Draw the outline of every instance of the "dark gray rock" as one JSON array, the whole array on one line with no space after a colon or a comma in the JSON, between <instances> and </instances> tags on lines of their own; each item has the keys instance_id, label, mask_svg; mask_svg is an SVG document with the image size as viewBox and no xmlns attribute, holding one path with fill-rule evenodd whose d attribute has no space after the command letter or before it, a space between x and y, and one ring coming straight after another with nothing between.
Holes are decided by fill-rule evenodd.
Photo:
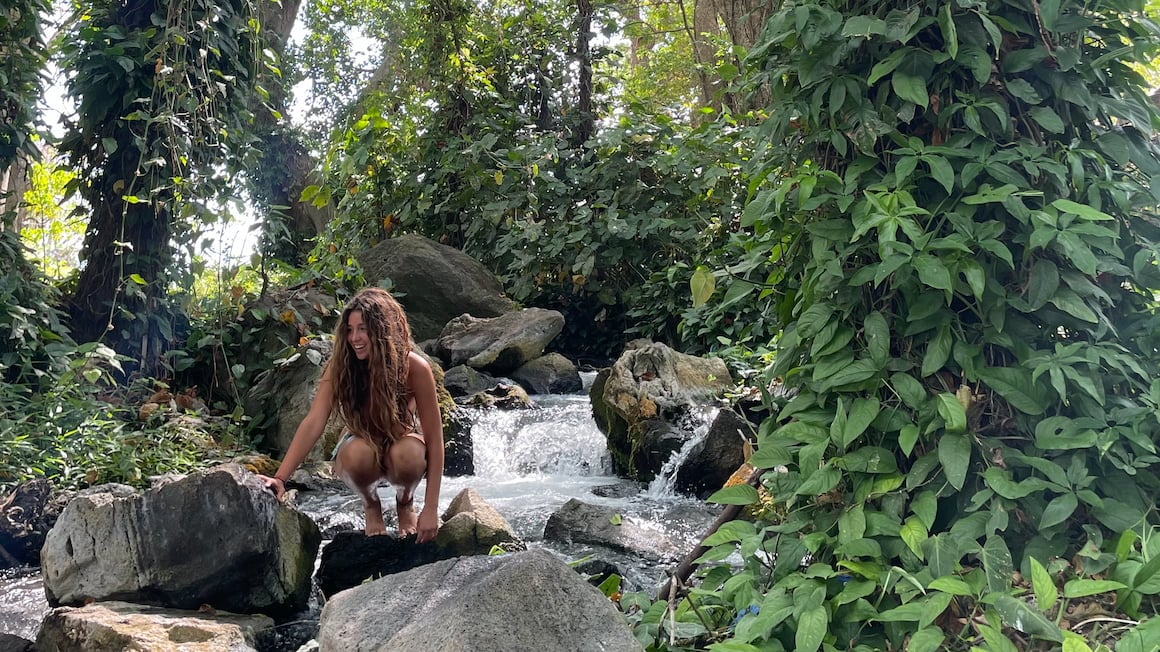
<instances>
[{"instance_id":1,"label":"dark gray rock","mask_svg":"<svg viewBox=\"0 0 1160 652\"><path fill-rule=\"evenodd\" d=\"M583 385L576 365L559 353L548 353L523 365L511 373L511 378L520 384L531 394L561 394L580 392Z\"/></svg>"},{"instance_id":2,"label":"dark gray rock","mask_svg":"<svg viewBox=\"0 0 1160 652\"><path fill-rule=\"evenodd\" d=\"M504 295L495 275L480 263L461 251L417 235L403 235L388 239L358 255L367 283L376 285L389 278L392 283L392 291L406 310L413 337L417 342L437 337L448 321L464 312L478 317L495 317L517 309L516 305Z\"/></svg>"},{"instance_id":3,"label":"dark gray rock","mask_svg":"<svg viewBox=\"0 0 1160 652\"><path fill-rule=\"evenodd\" d=\"M572 543L594 544L620 551L632 553L653 561L675 560L681 553L679 544L664 534L652 529L646 529L636 524L631 517L625 517L613 508L588 504L576 499L570 499L557 511L550 516L545 527L544 540Z\"/></svg>"},{"instance_id":4,"label":"dark gray rock","mask_svg":"<svg viewBox=\"0 0 1160 652\"><path fill-rule=\"evenodd\" d=\"M34 648L34 642L12 634L0 633L0 652L33 652Z\"/></svg>"},{"instance_id":5,"label":"dark gray rock","mask_svg":"<svg viewBox=\"0 0 1160 652\"><path fill-rule=\"evenodd\" d=\"M452 397L465 397L491 388L500 383L498 379L465 365L458 365L447 370L444 375L444 384Z\"/></svg>"},{"instance_id":6,"label":"dark gray rock","mask_svg":"<svg viewBox=\"0 0 1160 652\"><path fill-rule=\"evenodd\" d=\"M45 591L51 605L78 605L90 600L119 600L180 609L195 609L205 604L236 613L265 613L277 616L302 610L309 596L315 556L321 539L317 526L303 514L279 502L256 477L235 464L226 464L125 498L106 493L79 496L69 503L46 539L41 558Z\"/></svg>"},{"instance_id":7,"label":"dark gray rock","mask_svg":"<svg viewBox=\"0 0 1160 652\"><path fill-rule=\"evenodd\" d=\"M705 498L722 487L732 474L745 462L744 445L746 439L755 437L753 426L733 410L721 409L711 424L704 439L693 447L684 461L677 469L674 486L679 492Z\"/></svg>"},{"instance_id":8,"label":"dark gray rock","mask_svg":"<svg viewBox=\"0 0 1160 652\"><path fill-rule=\"evenodd\" d=\"M322 612L319 635L321 650L381 651L408 650L497 650L557 652L638 651L643 649L614 605L602 594L549 552L538 549L509 555L467 557L442 561L350 589L330 598Z\"/></svg>"},{"instance_id":9,"label":"dark gray rock","mask_svg":"<svg viewBox=\"0 0 1160 652\"><path fill-rule=\"evenodd\" d=\"M330 596L368 580L397 574L433 562L463 556L488 554L496 546L506 550L520 549L524 546L504 518L473 490L467 487L454 498L443 516L444 521L434 542L418 544L413 536L402 538L390 534L367 537L363 532L344 532L336 534L333 540L323 549L317 574L318 584L324 595Z\"/></svg>"},{"instance_id":10,"label":"dark gray rock","mask_svg":"<svg viewBox=\"0 0 1160 652\"><path fill-rule=\"evenodd\" d=\"M43 478L19 484L8 496L0 498L0 569L39 565L40 550L47 534L57 519L69 497L67 494L55 495L49 482Z\"/></svg>"}]
</instances>

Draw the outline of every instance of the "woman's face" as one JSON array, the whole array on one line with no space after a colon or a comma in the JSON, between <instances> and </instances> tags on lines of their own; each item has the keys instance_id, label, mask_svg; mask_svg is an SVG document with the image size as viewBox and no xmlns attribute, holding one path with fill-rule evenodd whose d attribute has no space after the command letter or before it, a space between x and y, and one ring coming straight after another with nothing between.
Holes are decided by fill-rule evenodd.
<instances>
[{"instance_id":1,"label":"woman's face","mask_svg":"<svg viewBox=\"0 0 1160 652\"><path fill-rule=\"evenodd\" d=\"M349 313L347 320L347 342L353 351L357 359L361 361L366 360L371 352L371 341L365 324L363 318L363 314L361 310L354 310Z\"/></svg>"}]
</instances>

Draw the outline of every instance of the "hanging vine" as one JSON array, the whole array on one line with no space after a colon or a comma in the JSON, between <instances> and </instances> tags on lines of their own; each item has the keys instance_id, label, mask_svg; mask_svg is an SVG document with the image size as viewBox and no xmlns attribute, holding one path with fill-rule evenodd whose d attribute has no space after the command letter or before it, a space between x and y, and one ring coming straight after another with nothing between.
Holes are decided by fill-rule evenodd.
<instances>
[{"instance_id":1,"label":"hanging vine","mask_svg":"<svg viewBox=\"0 0 1160 652\"><path fill-rule=\"evenodd\" d=\"M97 1L82 7L71 31L61 39L65 68L74 72L68 88L80 111L59 146L80 173L72 187L88 204L91 216L82 253L83 267L70 303L74 324L81 340L107 339L117 351L132 358L150 375L162 373L162 356L173 339L174 312L167 297L171 284L183 281L200 228L219 219L215 202L228 196L230 178L253 156L251 97L261 90L254 81L262 61L259 24L250 0L129 0L125 2Z\"/></svg>"}]
</instances>

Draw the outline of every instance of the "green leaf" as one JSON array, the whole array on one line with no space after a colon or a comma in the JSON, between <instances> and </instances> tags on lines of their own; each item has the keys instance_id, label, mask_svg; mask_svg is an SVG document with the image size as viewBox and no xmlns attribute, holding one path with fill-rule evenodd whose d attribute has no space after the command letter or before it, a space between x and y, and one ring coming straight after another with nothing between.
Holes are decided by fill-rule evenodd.
<instances>
[{"instance_id":1,"label":"green leaf","mask_svg":"<svg viewBox=\"0 0 1160 652\"><path fill-rule=\"evenodd\" d=\"M929 376L941 370L949 359L953 345L949 326L944 326L939 329L938 334L928 343L921 370L922 376Z\"/></svg>"},{"instance_id":2,"label":"green leaf","mask_svg":"<svg viewBox=\"0 0 1160 652\"><path fill-rule=\"evenodd\" d=\"M110 156L116 152L118 148L118 143L115 138L107 137L103 137L101 140L103 148L106 154Z\"/></svg>"},{"instance_id":3,"label":"green leaf","mask_svg":"<svg viewBox=\"0 0 1160 652\"><path fill-rule=\"evenodd\" d=\"M841 472L837 469L830 466L826 466L812 473L795 491L795 495L818 496L828 492L834 488L841 480Z\"/></svg>"},{"instance_id":4,"label":"green leaf","mask_svg":"<svg viewBox=\"0 0 1160 652\"><path fill-rule=\"evenodd\" d=\"M1014 77L1006 79L1006 86L1008 91L1014 96L1029 104L1035 105L1041 103L1043 98L1035 88L1028 82L1021 78Z\"/></svg>"},{"instance_id":5,"label":"green leaf","mask_svg":"<svg viewBox=\"0 0 1160 652\"><path fill-rule=\"evenodd\" d=\"M1063 596L1070 599L1118 591L1127 588L1127 586L1119 582L1108 580L1101 580L1076 578L1066 582L1063 589Z\"/></svg>"},{"instance_id":6,"label":"green leaf","mask_svg":"<svg viewBox=\"0 0 1160 652\"><path fill-rule=\"evenodd\" d=\"M715 289L715 277L706 266L702 265L697 267L690 280L690 284L693 302L694 307L699 307L705 304L712 295Z\"/></svg>"},{"instance_id":7,"label":"green leaf","mask_svg":"<svg viewBox=\"0 0 1160 652\"><path fill-rule=\"evenodd\" d=\"M995 597L993 605L1000 616L1006 624L1024 633L1061 643L1063 639L1063 633L1057 625L1049 620L1040 612L1032 608L1025 602L1005 593Z\"/></svg>"},{"instance_id":8,"label":"green leaf","mask_svg":"<svg viewBox=\"0 0 1160 652\"><path fill-rule=\"evenodd\" d=\"M611 525L618 526L623 523L623 516L618 513L614 513L609 517L609 521Z\"/></svg>"},{"instance_id":9,"label":"green leaf","mask_svg":"<svg viewBox=\"0 0 1160 652\"><path fill-rule=\"evenodd\" d=\"M1049 107L1037 107L1030 110L1029 113L1033 120L1037 123L1044 129L1052 133L1059 134L1063 134L1065 127L1063 121L1057 113Z\"/></svg>"},{"instance_id":10,"label":"green leaf","mask_svg":"<svg viewBox=\"0 0 1160 652\"><path fill-rule=\"evenodd\" d=\"M967 416L964 408L955 395L948 393L941 393L936 397L938 414L944 420L945 430L949 433L965 433L967 426Z\"/></svg>"},{"instance_id":11,"label":"green leaf","mask_svg":"<svg viewBox=\"0 0 1160 652\"><path fill-rule=\"evenodd\" d=\"M929 255L921 254L915 256L912 261L920 280L925 284L936 289L947 290L952 290L953 286L951 274L941 259Z\"/></svg>"},{"instance_id":12,"label":"green leaf","mask_svg":"<svg viewBox=\"0 0 1160 652\"><path fill-rule=\"evenodd\" d=\"M974 592L966 582L958 578L951 576L943 576L932 580L928 586L928 589L941 591L952 595L961 596L973 596Z\"/></svg>"},{"instance_id":13,"label":"green leaf","mask_svg":"<svg viewBox=\"0 0 1160 652\"><path fill-rule=\"evenodd\" d=\"M1001 593L1010 589L1014 567L1011 553L1005 542L1001 537L993 535L988 537L979 555L983 565L988 593Z\"/></svg>"},{"instance_id":14,"label":"green leaf","mask_svg":"<svg viewBox=\"0 0 1160 652\"><path fill-rule=\"evenodd\" d=\"M939 24L946 50L947 53L952 60L956 59L959 51L959 45L956 24L952 12L952 6L947 3L939 14Z\"/></svg>"},{"instance_id":15,"label":"green leaf","mask_svg":"<svg viewBox=\"0 0 1160 652\"><path fill-rule=\"evenodd\" d=\"M912 635L906 648L907 652L935 652L942 649L942 645L945 639L945 634L937 627L930 626L919 630Z\"/></svg>"},{"instance_id":16,"label":"green leaf","mask_svg":"<svg viewBox=\"0 0 1160 652\"><path fill-rule=\"evenodd\" d=\"M926 108L929 103L929 96L925 81L918 77L914 76L895 70L892 76L892 87L895 93L902 99Z\"/></svg>"},{"instance_id":17,"label":"green leaf","mask_svg":"<svg viewBox=\"0 0 1160 652\"><path fill-rule=\"evenodd\" d=\"M880 410L879 400L875 397L856 399L851 408L843 430L841 434L841 444L844 451L864 432L878 415Z\"/></svg>"},{"instance_id":18,"label":"green leaf","mask_svg":"<svg viewBox=\"0 0 1160 652\"><path fill-rule=\"evenodd\" d=\"M1049 300L1055 296L1060 284L1060 276L1058 268L1052 261L1045 259L1039 259L1032 268L1028 288L1028 300L1031 310L1037 310L1046 304Z\"/></svg>"},{"instance_id":19,"label":"green leaf","mask_svg":"<svg viewBox=\"0 0 1160 652\"><path fill-rule=\"evenodd\" d=\"M953 168L949 161L945 157L934 155L929 155L922 158L929 166L932 177L943 186L944 190L949 194L953 191L955 175Z\"/></svg>"},{"instance_id":20,"label":"green leaf","mask_svg":"<svg viewBox=\"0 0 1160 652\"><path fill-rule=\"evenodd\" d=\"M887 26L885 21L873 16L861 15L863 16L853 16L848 19L842 29L842 36L846 37L851 36L861 36L882 35L886 33Z\"/></svg>"},{"instance_id":21,"label":"green leaf","mask_svg":"<svg viewBox=\"0 0 1160 652\"><path fill-rule=\"evenodd\" d=\"M1003 397L1011 406L1029 415L1036 416L1043 414L1046 410L1047 399L1042 388L1031 381L1030 372L1024 369L1015 367L988 367L980 372L980 377L986 385Z\"/></svg>"},{"instance_id":22,"label":"green leaf","mask_svg":"<svg viewBox=\"0 0 1160 652\"><path fill-rule=\"evenodd\" d=\"M824 605L805 610L799 619L795 636L795 650L802 652L815 652L819 649L828 630L829 621L827 612Z\"/></svg>"},{"instance_id":23,"label":"green leaf","mask_svg":"<svg viewBox=\"0 0 1160 652\"><path fill-rule=\"evenodd\" d=\"M889 328L885 317L877 310L867 315L863 325L863 332L866 343L867 354L874 363L880 365L885 365L889 359L890 345L891 340Z\"/></svg>"},{"instance_id":24,"label":"green leaf","mask_svg":"<svg viewBox=\"0 0 1160 652\"><path fill-rule=\"evenodd\" d=\"M919 429L917 425L913 424L909 424L900 429L899 440L899 446L905 456L910 456L918 439Z\"/></svg>"},{"instance_id":25,"label":"green leaf","mask_svg":"<svg viewBox=\"0 0 1160 652\"><path fill-rule=\"evenodd\" d=\"M1039 526L1040 531L1044 530L1055 525L1062 523L1068 519L1078 506L1078 501L1074 493L1067 493L1055 497L1045 508L1042 515Z\"/></svg>"},{"instance_id":26,"label":"green leaf","mask_svg":"<svg viewBox=\"0 0 1160 652\"><path fill-rule=\"evenodd\" d=\"M1115 218L1092 207L1069 200L1060 198L1052 202L1050 205L1063 212L1076 215L1084 219L1092 221L1101 221L1114 220Z\"/></svg>"},{"instance_id":27,"label":"green leaf","mask_svg":"<svg viewBox=\"0 0 1160 652\"><path fill-rule=\"evenodd\" d=\"M905 521L900 530L900 536L909 549L920 559L924 559L924 554L922 548L922 542L928 537L928 532L921 520L915 517L911 517Z\"/></svg>"},{"instance_id":28,"label":"green leaf","mask_svg":"<svg viewBox=\"0 0 1160 652\"><path fill-rule=\"evenodd\" d=\"M962 490L970 464L971 454L971 444L968 436L960 434L947 434L940 438L938 444L938 457L948 481L955 489Z\"/></svg>"},{"instance_id":29,"label":"green leaf","mask_svg":"<svg viewBox=\"0 0 1160 652\"><path fill-rule=\"evenodd\" d=\"M875 376L879 372L879 367L869 360L862 359L852 363L824 379L820 384L817 391L822 392L867 380Z\"/></svg>"},{"instance_id":30,"label":"green leaf","mask_svg":"<svg viewBox=\"0 0 1160 652\"><path fill-rule=\"evenodd\" d=\"M937 512L937 499L933 491L925 490L916 495L912 500L910 506L911 511L920 519L928 530L933 527Z\"/></svg>"},{"instance_id":31,"label":"green leaf","mask_svg":"<svg viewBox=\"0 0 1160 652\"><path fill-rule=\"evenodd\" d=\"M1054 608L1058 599L1058 591L1050 575L1040 562L1033 557L1028 559L1031 569L1031 577L1037 605L1041 612L1048 613Z\"/></svg>"},{"instance_id":32,"label":"green leaf","mask_svg":"<svg viewBox=\"0 0 1160 652\"><path fill-rule=\"evenodd\" d=\"M710 495L706 502L731 505L750 505L759 502L759 496L756 488L747 484L735 485L723 488Z\"/></svg>"},{"instance_id":33,"label":"green leaf","mask_svg":"<svg viewBox=\"0 0 1160 652\"><path fill-rule=\"evenodd\" d=\"M145 285L147 284L146 280L139 274L135 273L128 277L131 281L138 285Z\"/></svg>"}]
</instances>

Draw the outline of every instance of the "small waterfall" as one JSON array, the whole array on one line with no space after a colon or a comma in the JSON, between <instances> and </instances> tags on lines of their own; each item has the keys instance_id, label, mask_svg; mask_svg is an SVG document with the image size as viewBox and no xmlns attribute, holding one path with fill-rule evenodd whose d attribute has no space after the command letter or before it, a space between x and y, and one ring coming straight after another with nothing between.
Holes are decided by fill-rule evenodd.
<instances>
[{"instance_id":1,"label":"small waterfall","mask_svg":"<svg viewBox=\"0 0 1160 652\"><path fill-rule=\"evenodd\" d=\"M675 485L677 472L692 452L707 436L711 425L717 416L719 408L711 406L699 406L692 409L681 417L673 427L675 431L687 433L682 447L665 462L660 471L645 490L644 494L652 498L663 498L676 496Z\"/></svg>"}]
</instances>

